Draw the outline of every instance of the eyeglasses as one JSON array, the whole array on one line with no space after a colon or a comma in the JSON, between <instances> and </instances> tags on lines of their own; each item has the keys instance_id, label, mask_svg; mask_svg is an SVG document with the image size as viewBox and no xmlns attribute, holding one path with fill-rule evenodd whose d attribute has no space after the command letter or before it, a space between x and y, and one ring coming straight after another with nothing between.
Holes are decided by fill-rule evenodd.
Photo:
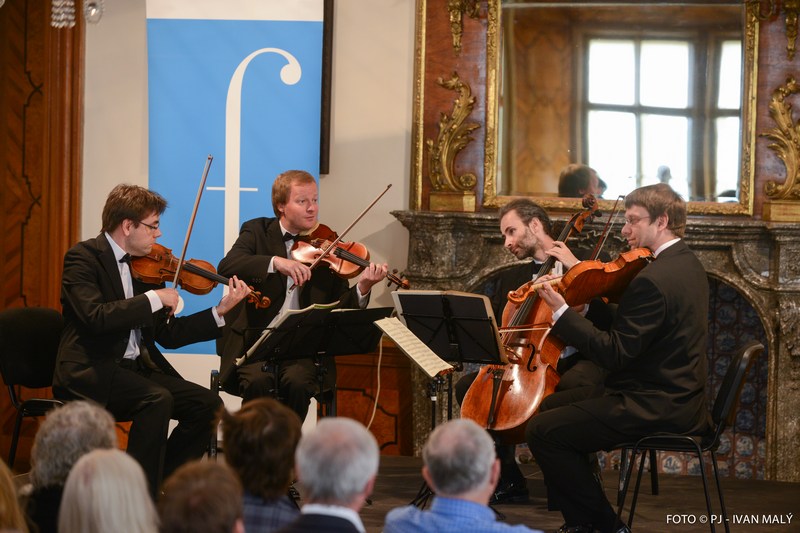
<instances>
[{"instance_id":1,"label":"eyeglasses","mask_svg":"<svg viewBox=\"0 0 800 533\"><path fill-rule=\"evenodd\" d=\"M629 216L624 218L625 222L625 224L632 226L637 224L642 220L648 219L651 217L649 216L645 216L641 217L635 216Z\"/></svg>"},{"instance_id":2,"label":"eyeglasses","mask_svg":"<svg viewBox=\"0 0 800 533\"><path fill-rule=\"evenodd\" d=\"M148 228L151 232L154 232L159 230L159 222L154 225L149 224L142 222L144 221L140 221L138 222Z\"/></svg>"}]
</instances>

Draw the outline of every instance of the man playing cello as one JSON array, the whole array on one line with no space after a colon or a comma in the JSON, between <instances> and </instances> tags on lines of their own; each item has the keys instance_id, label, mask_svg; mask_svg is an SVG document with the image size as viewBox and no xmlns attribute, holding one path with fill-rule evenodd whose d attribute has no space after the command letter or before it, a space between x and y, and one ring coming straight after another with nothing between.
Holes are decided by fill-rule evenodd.
<instances>
[{"instance_id":1,"label":"man playing cello","mask_svg":"<svg viewBox=\"0 0 800 533\"><path fill-rule=\"evenodd\" d=\"M517 289L537 276L541 266L551 256L557 260L551 273L559 275L579 261L563 242L556 241L551 237L552 223L546 211L539 205L526 198L521 198L512 201L502 207L499 213L501 233L504 237L504 246L518 259L533 259L528 263L520 264L504 271L496 281L490 296L495 317L502 317L508 292ZM595 364L582 358L575 350L567 347L559 360L557 369L561 377L556 391L581 389L592 390L603 380L603 373ZM528 492L524 477L516 463L514 446L499 446L496 451L501 462L501 478L490 503L520 502L527 500ZM460 405L478 373L468 373L455 384L456 397Z\"/></svg>"}]
</instances>

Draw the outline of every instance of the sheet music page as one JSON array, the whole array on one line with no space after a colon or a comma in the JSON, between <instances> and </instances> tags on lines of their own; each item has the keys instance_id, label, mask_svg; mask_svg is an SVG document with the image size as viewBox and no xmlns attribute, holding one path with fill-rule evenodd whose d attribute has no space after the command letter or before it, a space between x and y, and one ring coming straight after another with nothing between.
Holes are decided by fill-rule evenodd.
<instances>
[{"instance_id":1,"label":"sheet music page","mask_svg":"<svg viewBox=\"0 0 800 533\"><path fill-rule=\"evenodd\" d=\"M431 378L439 374L440 372L452 370L454 367L439 357L404 325L402 324L398 318L394 317L375 321L375 325L379 327L386 335L390 337L395 344Z\"/></svg>"}]
</instances>

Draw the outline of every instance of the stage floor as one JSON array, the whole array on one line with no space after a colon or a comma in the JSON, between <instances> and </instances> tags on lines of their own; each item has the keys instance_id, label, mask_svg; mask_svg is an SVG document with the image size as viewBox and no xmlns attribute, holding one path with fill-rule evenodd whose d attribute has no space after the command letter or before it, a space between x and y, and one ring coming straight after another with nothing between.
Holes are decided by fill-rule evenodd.
<instances>
[{"instance_id":1,"label":"stage floor","mask_svg":"<svg viewBox=\"0 0 800 533\"><path fill-rule=\"evenodd\" d=\"M722 479L731 532L760 532L800 532L800 483ZM663 474L659 476L660 492L656 497L650 494L649 475L643 479L632 530L636 532L660 532L673 531L686 533L710 531L706 516L706 511L701 478L693 476L679 476ZM371 503L360 512L368 533L381 532L385 515L392 508L408 504L417 495L422 483L420 471L421 459L409 457L382 456L379 474ZM522 524L549 532L554 531L564 523L560 513L547 511L545 490L540 471L533 465L522 465L531 495L530 503L522 504L498 505L497 510L504 514L508 524ZM604 474L604 487L613 504L616 500L617 471ZM719 514L719 502L712 484L712 509ZM717 524L717 531L724 531L723 524Z\"/></svg>"}]
</instances>

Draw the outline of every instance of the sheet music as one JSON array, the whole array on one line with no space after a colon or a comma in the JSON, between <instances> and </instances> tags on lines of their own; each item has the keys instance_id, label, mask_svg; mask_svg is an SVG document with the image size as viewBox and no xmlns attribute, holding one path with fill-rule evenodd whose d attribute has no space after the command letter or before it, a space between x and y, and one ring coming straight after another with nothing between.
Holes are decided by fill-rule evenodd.
<instances>
[{"instance_id":1,"label":"sheet music","mask_svg":"<svg viewBox=\"0 0 800 533\"><path fill-rule=\"evenodd\" d=\"M442 372L453 370L453 366L443 360L439 357L404 325L400 321L397 317L375 320L375 325L379 327L386 335L390 337L395 344L431 378Z\"/></svg>"}]
</instances>

